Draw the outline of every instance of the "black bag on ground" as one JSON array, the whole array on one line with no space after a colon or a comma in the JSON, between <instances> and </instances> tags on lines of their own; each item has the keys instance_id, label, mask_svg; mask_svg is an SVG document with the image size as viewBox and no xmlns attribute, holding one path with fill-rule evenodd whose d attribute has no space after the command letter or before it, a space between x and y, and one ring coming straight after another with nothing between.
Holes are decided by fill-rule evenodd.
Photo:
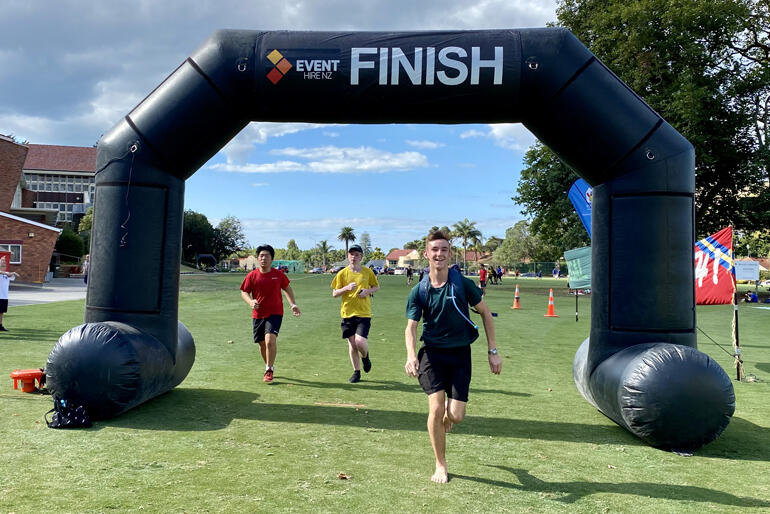
<instances>
[{"instance_id":1,"label":"black bag on ground","mask_svg":"<svg viewBox=\"0 0 770 514\"><path fill-rule=\"evenodd\" d=\"M93 425L83 406L76 406L71 404L62 398L54 397L54 408L47 412L44 418L49 428L87 428ZM51 421L48 421L47 414L53 413Z\"/></svg>"}]
</instances>

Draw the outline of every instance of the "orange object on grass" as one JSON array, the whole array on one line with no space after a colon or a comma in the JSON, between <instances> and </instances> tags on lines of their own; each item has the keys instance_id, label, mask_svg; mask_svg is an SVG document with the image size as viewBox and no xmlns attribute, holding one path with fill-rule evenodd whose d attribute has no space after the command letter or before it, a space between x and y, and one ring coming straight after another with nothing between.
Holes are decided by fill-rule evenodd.
<instances>
[{"instance_id":1,"label":"orange object on grass","mask_svg":"<svg viewBox=\"0 0 770 514\"><path fill-rule=\"evenodd\" d=\"M559 316L555 314L554 306L553 289L550 289L549 296L549 301L548 305L547 312L544 316L545 317L557 317Z\"/></svg>"},{"instance_id":2,"label":"orange object on grass","mask_svg":"<svg viewBox=\"0 0 770 514\"><path fill-rule=\"evenodd\" d=\"M519 288L518 284L516 284L515 294L514 298L514 302L511 308L512 309L521 309L520 303Z\"/></svg>"},{"instance_id":3,"label":"orange object on grass","mask_svg":"<svg viewBox=\"0 0 770 514\"><path fill-rule=\"evenodd\" d=\"M14 381L14 389L18 389L18 382L21 381L21 388L22 392L30 393L36 391L35 380L37 380L40 387L42 387L42 379L44 372L39 369L29 369L25 370L15 370L11 372L10 376Z\"/></svg>"}]
</instances>

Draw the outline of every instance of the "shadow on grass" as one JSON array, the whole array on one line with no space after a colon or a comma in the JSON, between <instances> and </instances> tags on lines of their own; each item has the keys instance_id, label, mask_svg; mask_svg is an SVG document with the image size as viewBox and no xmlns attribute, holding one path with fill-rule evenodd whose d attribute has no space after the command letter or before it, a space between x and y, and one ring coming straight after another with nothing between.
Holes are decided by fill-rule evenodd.
<instances>
[{"instance_id":1,"label":"shadow on grass","mask_svg":"<svg viewBox=\"0 0 770 514\"><path fill-rule=\"evenodd\" d=\"M767 443L770 439L770 428L760 426L742 418L733 416L728 426L718 439L697 452L697 456L711 458L722 458L742 460L770 461L770 447Z\"/></svg>"},{"instance_id":2,"label":"shadow on grass","mask_svg":"<svg viewBox=\"0 0 770 514\"><path fill-rule=\"evenodd\" d=\"M260 403L258 394L251 392L208 389L175 389L116 418L100 422L96 425L151 430L189 431L219 430L225 428L235 419L247 419L267 422L313 424L331 426L348 426L379 430L410 431L426 431L427 412L415 412L321 405ZM640 441L619 427L613 426L474 416L467 416L462 424L458 425L453 433L486 436L578 442L599 442L612 444L641 445Z\"/></svg>"},{"instance_id":3,"label":"shadow on grass","mask_svg":"<svg viewBox=\"0 0 770 514\"><path fill-rule=\"evenodd\" d=\"M326 388L350 390L362 389L405 392L425 394L417 382L411 384L396 381L382 380L368 380L366 376L362 376L362 381L356 384L352 384L347 382L341 382L335 383L311 381L289 377L278 377L272 386L288 385L286 384L326 389ZM497 394L520 397L529 397L533 395L526 393L522 393L500 390L479 388L471 386L471 394L481 393L484 394Z\"/></svg>"},{"instance_id":4,"label":"shadow on grass","mask_svg":"<svg viewBox=\"0 0 770 514\"><path fill-rule=\"evenodd\" d=\"M770 363L756 363L755 365L758 370L768 373L770 373Z\"/></svg>"},{"instance_id":5,"label":"shadow on grass","mask_svg":"<svg viewBox=\"0 0 770 514\"><path fill-rule=\"evenodd\" d=\"M496 465L492 467L513 473L518 483L454 474L450 474L450 479L467 480L508 489L561 495L553 500L567 504L571 504L589 495L606 493L638 496L681 501L711 503L741 507L770 507L770 501L738 496L720 491L701 487L643 482L620 483L579 481L573 482L548 482L531 475L527 470Z\"/></svg>"},{"instance_id":6,"label":"shadow on grass","mask_svg":"<svg viewBox=\"0 0 770 514\"><path fill-rule=\"evenodd\" d=\"M62 334L61 332L53 330L46 330L30 328L14 328L11 326L7 332L3 332L0 336L0 342L4 340L12 340L16 341L23 340L33 341L46 340L50 340L52 345L59 340Z\"/></svg>"}]
</instances>

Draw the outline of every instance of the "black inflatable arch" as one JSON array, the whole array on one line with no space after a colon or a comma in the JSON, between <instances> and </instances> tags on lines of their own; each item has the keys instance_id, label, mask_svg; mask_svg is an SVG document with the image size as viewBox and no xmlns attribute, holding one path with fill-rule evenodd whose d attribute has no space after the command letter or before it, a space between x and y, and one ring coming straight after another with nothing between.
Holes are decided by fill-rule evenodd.
<instances>
[{"instance_id":1,"label":"black inflatable arch","mask_svg":"<svg viewBox=\"0 0 770 514\"><path fill-rule=\"evenodd\" d=\"M98 145L95 207L85 324L66 332L51 351L46 368L49 389L84 405L96 420L112 417L180 384L194 362L194 343L188 331L177 321L184 181L252 120L363 123L476 123L521 122L593 186L593 284L591 333L576 355L573 371L579 391L608 417L655 447L693 450L719 436L734 411L734 389L724 370L696 349L693 255L694 227L694 152L691 145L612 73L567 30L549 29L407 32L290 32L218 31L105 136Z\"/></svg>"}]
</instances>

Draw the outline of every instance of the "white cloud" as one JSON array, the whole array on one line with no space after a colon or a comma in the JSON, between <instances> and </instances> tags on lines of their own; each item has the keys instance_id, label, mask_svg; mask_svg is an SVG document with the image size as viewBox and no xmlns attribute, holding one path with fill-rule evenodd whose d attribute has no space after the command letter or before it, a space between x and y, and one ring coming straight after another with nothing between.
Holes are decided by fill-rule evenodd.
<instances>
[{"instance_id":1,"label":"white cloud","mask_svg":"<svg viewBox=\"0 0 770 514\"><path fill-rule=\"evenodd\" d=\"M425 140L406 140L406 144L417 148L426 149L435 149L446 146L443 143Z\"/></svg>"},{"instance_id":2,"label":"white cloud","mask_svg":"<svg viewBox=\"0 0 770 514\"><path fill-rule=\"evenodd\" d=\"M422 219L371 217L350 218L346 217L331 217L327 218L279 219L250 218L240 219L247 239L254 245L265 242L284 248L289 239L294 239L302 250L314 248L320 241L325 240L335 249L344 248L344 242L338 241L337 237L342 226L352 226L357 237L366 231L372 238L372 247L379 247L386 253L392 248L401 248L404 243L424 236L432 225L449 226L455 221L439 220L429 223Z\"/></svg>"},{"instance_id":3,"label":"white cloud","mask_svg":"<svg viewBox=\"0 0 770 514\"><path fill-rule=\"evenodd\" d=\"M498 146L518 152L524 152L527 148L535 143L536 139L522 124L516 123L514 124L498 124L490 125L490 131L489 135L495 142Z\"/></svg>"},{"instance_id":4,"label":"white cloud","mask_svg":"<svg viewBox=\"0 0 770 514\"><path fill-rule=\"evenodd\" d=\"M247 162L249 154L254 150L256 144L265 144L269 138L274 138L309 130L313 130L331 126L327 124L294 123L254 122L248 125L226 145L222 150L226 157L228 164L243 164Z\"/></svg>"},{"instance_id":5,"label":"white cloud","mask_svg":"<svg viewBox=\"0 0 770 514\"><path fill-rule=\"evenodd\" d=\"M252 183L252 186L255 187L265 187L269 186L269 183L261 182L259 183Z\"/></svg>"},{"instance_id":6,"label":"white cloud","mask_svg":"<svg viewBox=\"0 0 770 514\"><path fill-rule=\"evenodd\" d=\"M340 136L340 134L339 132L329 131L325 131L321 133L327 137L335 138Z\"/></svg>"},{"instance_id":7,"label":"white cloud","mask_svg":"<svg viewBox=\"0 0 770 514\"><path fill-rule=\"evenodd\" d=\"M497 146L519 153L525 152L527 148L534 144L536 139L522 124L516 123L507 123L503 124L488 124L489 130L485 132L476 129L472 129L461 133L459 138L463 139L481 137L492 139Z\"/></svg>"},{"instance_id":8,"label":"white cloud","mask_svg":"<svg viewBox=\"0 0 770 514\"><path fill-rule=\"evenodd\" d=\"M369 147L338 147L330 145L326 146L307 148L298 148L290 147L281 149L271 150L271 154L294 159L261 164L252 163L246 164L220 163L209 166L213 170L229 172L254 173L275 173L298 172L325 173L384 173L398 171L405 171L417 168L427 167L429 163L427 157L418 152L411 152L393 153Z\"/></svg>"},{"instance_id":9,"label":"white cloud","mask_svg":"<svg viewBox=\"0 0 770 514\"><path fill-rule=\"evenodd\" d=\"M240 0L181 0L125 2L93 2L82 0L51 1L42 11L37 3L1 1L0 32L0 105L1 115L49 119L54 123L45 130L29 126L35 131L16 134L38 143L88 145L105 132L201 45L217 27L233 27L271 30L390 31L515 28L542 26L555 19L556 0L422 0L371 0L355 3L344 0L277 2L269 0L255 0L245 3ZM242 163L244 150L237 145L244 140L240 139L228 149L230 160ZM251 135L257 143L268 136L257 131ZM8 127L0 124L0 131L8 133Z\"/></svg>"},{"instance_id":10,"label":"white cloud","mask_svg":"<svg viewBox=\"0 0 770 514\"><path fill-rule=\"evenodd\" d=\"M315 247L321 240L326 240L329 245L336 249L344 248L344 243L336 239L342 226L352 226L357 237L366 231L372 238L372 247L379 247L386 253L392 248L402 248L404 243L423 237L432 226L451 226L458 221L450 218L432 220L391 217L329 217L327 218L277 219L251 218L241 219L245 235L253 246L265 242L277 247L285 247L289 239L294 239L300 248L304 250ZM504 238L505 230L523 218L516 213L510 216L475 220L485 239L491 236Z\"/></svg>"},{"instance_id":11,"label":"white cloud","mask_svg":"<svg viewBox=\"0 0 770 514\"><path fill-rule=\"evenodd\" d=\"M463 132L460 134L460 138L463 139L479 137L485 137L489 134L482 131L476 129L472 129Z\"/></svg>"}]
</instances>

